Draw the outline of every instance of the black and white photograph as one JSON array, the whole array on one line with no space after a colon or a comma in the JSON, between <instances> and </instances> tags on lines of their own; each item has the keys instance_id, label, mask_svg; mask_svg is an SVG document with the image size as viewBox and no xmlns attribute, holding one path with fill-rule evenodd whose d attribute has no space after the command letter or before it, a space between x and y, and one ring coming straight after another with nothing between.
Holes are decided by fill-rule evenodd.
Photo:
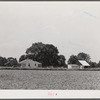
<instances>
[{"instance_id":1,"label":"black and white photograph","mask_svg":"<svg viewBox=\"0 0 100 100\"><path fill-rule=\"evenodd\" d=\"M91 2L81 1L52 1L30 1L20 2L16 1L8 2L7 1L3 2L0 1L0 90L100 90L100 2L96 2L92 1ZM47 95L58 95L57 93L55 94L50 93Z\"/></svg>"}]
</instances>

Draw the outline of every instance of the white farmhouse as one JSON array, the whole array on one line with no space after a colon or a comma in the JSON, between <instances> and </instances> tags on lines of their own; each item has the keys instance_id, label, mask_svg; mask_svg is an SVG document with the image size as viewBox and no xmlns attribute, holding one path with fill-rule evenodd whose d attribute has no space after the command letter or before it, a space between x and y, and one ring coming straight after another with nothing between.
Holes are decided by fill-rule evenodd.
<instances>
[{"instance_id":1,"label":"white farmhouse","mask_svg":"<svg viewBox=\"0 0 100 100\"><path fill-rule=\"evenodd\" d=\"M33 68L37 68L42 66L42 64L40 62L34 61L30 59L26 59L18 63L21 65L21 68L31 68L29 69Z\"/></svg>"}]
</instances>

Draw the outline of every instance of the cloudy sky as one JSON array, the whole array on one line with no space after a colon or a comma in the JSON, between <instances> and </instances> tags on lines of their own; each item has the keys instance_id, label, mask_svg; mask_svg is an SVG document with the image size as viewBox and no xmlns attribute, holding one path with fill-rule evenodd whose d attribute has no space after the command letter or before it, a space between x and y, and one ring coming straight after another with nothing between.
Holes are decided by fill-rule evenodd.
<instances>
[{"instance_id":1,"label":"cloudy sky","mask_svg":"<svg viewBox=\"0 0 100 100\"><path fill-rule=\"evenodd\" d=\"M74 1L68 2L70 1L62 2L39 2L33 1L35 2L0 2L0 56L7 57L15 57L18 59L21 55L25 53L26 49L32 45L32 43L38 42L42 42L46 44L52 44L58 47L59 53L65 55L67 61L71 54L77 55L80 52L84 52L90 54L92 62L93 61L99 62L100 58L100 2L84 2L86 1L80 2L76 1L75 3Z\"/></svg>"}]
</instances>

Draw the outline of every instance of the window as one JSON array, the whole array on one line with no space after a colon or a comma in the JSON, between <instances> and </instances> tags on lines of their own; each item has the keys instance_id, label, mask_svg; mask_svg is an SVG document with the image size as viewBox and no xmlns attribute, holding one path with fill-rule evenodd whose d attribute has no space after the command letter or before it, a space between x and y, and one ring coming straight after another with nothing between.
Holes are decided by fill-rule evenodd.
<instances>
[{"instance_id":1,"label":"window","mask_svg":"<svg viewBox=\"0 0 100 100\"><path fill-rule=\"evenodd\" d=\"M27 65L30 67L30 64Z\"/></svg>"}]
</instances>

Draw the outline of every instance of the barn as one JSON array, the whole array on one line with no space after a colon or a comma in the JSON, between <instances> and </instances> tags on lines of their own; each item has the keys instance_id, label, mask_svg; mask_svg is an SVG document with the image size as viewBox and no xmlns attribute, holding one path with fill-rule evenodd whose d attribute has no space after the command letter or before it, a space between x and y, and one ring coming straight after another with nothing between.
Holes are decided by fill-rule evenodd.
<instances>
[{"instance_id":1,"label":"barn","mask_svg":"<svg viewBox=\"0 0 100 100\"><path fill-rule=\"evenodd\" d=\"M88 63L84 60L79 60L80 65L79 63L80 69L89 68L90 67L89 63Z\"/></svg>"},{"instance_id":2,"label":"barn","mask_svg":"<svg viewBox=\"0 0 100 100\"><path fill-rule=\"evenodd\" d=\"M30 59L26 59L18 63L21 65L21 68L37 68L42 66L42 64L40 62L34 61Z\"/></svg>"},{"instance_id":3,"label":"barn","mask_svg":"<svg viewBox=\"0 0 100 100\"><path fill-rule=\"evenodd\" d=\"M68 69L80 69L89 68L91 66L84 60L78 60L78 64L68 64Z\"/></svg>"}]
</instances>

